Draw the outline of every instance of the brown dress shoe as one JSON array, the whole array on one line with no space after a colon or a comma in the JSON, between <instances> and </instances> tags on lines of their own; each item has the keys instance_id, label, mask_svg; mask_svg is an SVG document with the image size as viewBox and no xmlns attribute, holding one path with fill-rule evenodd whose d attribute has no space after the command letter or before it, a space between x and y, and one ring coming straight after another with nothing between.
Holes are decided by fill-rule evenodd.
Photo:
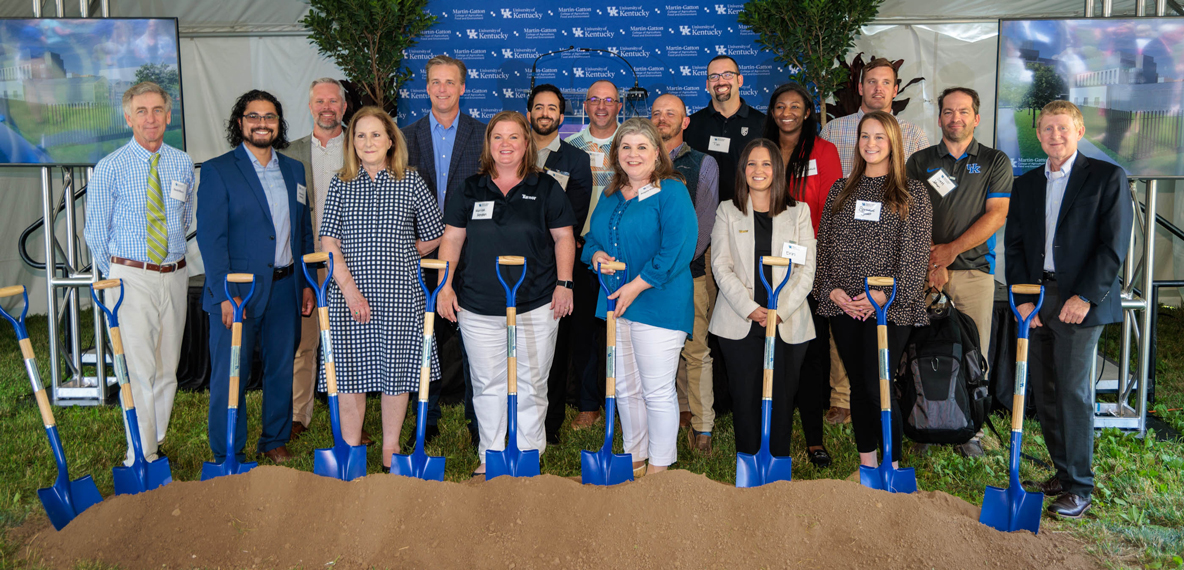
<instances>
[{"instance_id":1,"label":"brown dress shoe","mask_svg":"<svg viewBox=\"0 0 1184 570\"><path fill-rule=\"evenodd\" d=\"M263 456L277 464L283 464L293 459L294 457L286 448L286 446L280 446L264 452L263 451Z\"/></svg>"},{"instance_id":2,"label":"brown dress shoe","mask_svg":"<svg viewBox=\"0 0 1184 570\"><path fill-rule=\"evenodd\" d=\"M304 423L297 421L293 421L291 429L289 441L296 441L304 433L308 431L308 427Z\"/></svg>"},{"instance_id":3,"label":"brown dress shoe","mask_svg":"<svg viewBox=\"0 0 1184 570\"><path fill-rule=\"evenodd\" d=\"M363 428L361 431L360 444L366 446L370 445L374 443L374 441L368 432Z\"/></svg>"},{"instance_id":4,"label":"brown dress shoe","mask_svg":"<svg viewBox=\"0 0 1184 570\"><path fill-rule=\"evenodd\" d=\"M851 414L850 409L832 406L826 414L824 418L827 423L834 425L851 423Z\"/></svg>"},{"instance_id":5,"label":"brown dress shoe","mask_svg":"<svg viewBox=\"0 0 1184 570\"><path fill-rule=\"evenodd\" d=\"M689 447L694 451L706 455L710 455L713 449L711 441L712 437L710 433L697 431L692 428L688 430L687 434Z\"/></svg>"},{"instance_id":6,"label":"brown dress shoe","mask_svg":"<svg viewBox=\"0 0 1184 570\"><path fill-rule=\"evenodd\" d=\"M680 419L679 424L679 428L681 429L690 427L692 419L692 414L688 411L684 411L679 414Z\"/></svg>"},{"instance_id":7,"label":"brown dress shoe","mask_svg":"<svg viewBox=\"0 0 1184 570\"><path fill-rule=\"evenodd\" d=\"M601 411L585 411L579 413L572 423L572 430L580 430L592 427L601 419Z\"/></svg>"},{"instance_id":8,"label":"brown dress shoe","mask_svg":"<svg viewBox=\"0 0 1184 570\"><path fill-rule=\"evenodd\" d=\"M1024 488L1038 491L1049 497L1054 497L1062 494L1063 490L1061 482L1057 476L1055 475L1044 481L1039 481L1025 480L1021 483Z\"/></svg>"},{"instance_id":9,"label":"brown dress shoe","mask_svg":"<svg viewBox=\"0 0 1184 570\"><path fill-rule=\"evenodd\" d=\"M1091 507L1091 499L1082 497L1073 493L1066 492L1061 495L1046 508L1048 512L1061 518L1076 519L1080 519Z\"/></svg>"}]
</instances>

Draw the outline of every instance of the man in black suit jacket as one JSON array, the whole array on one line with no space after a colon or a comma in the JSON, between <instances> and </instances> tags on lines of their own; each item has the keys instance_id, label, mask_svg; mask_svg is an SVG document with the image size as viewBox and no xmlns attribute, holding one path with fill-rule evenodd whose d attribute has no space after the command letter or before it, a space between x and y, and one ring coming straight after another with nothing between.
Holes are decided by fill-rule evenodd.
<instances>
[{"instance_id":1,"label":"man in black suit jacket","mask_svg":"<svg viewBox=\"0 0 1184 570\"><path fill-rule=\"evenodd\" d=\"M1056 474L1046 482L1028 483L1046 494L1059 496L1047 509L1060 517L1079 518L1089 509L1092 489L1093 415L1089 374L1090 362L1103 325L1122 320L1119 274L1131 236L1133 208L1127 189L1127 178L1120 166L1078 153L1078 144L1085 132L1081 110L1067 101L1053 101L1043 108L1037 121L1037 135L1048 158L1045 168L1033 169L1015 181L1006 227L1006 273L1008 285L1042 283L1045 289L1043 306L1031 325L1030 358L1034 393L1039 419ZM1018 310L1026 317L1034 308L1034 296L1017 296Z\"/></svg>"},{"instance_id":2,"label":"man in black suit jacket","mask_svg":"<svg viewBox=\"0 0 1184 570\"><path fill-rule=\"evenodd\" d=\"M427 89L431 104L431 112L427 116L402 129L409 153L408 164L416 169L436 199L442 211L447 197L477 171L484 142L485 124L459 111L459 102L464 93L467 70L463 62L445 55L440 55L428 60L425 66ZM426 442L439 435L438 422L441 416L439 405L440 391L444 384L454 384L458 373L462 375L465 387L465 405L471 438L475 447L478 440L476 415L472 407L472 392L467 363L456 327L442 320L437 325L437 345L441 355L442 378L430 385L429 404L427 419ZM446 344L456 344L461 358L445 358ZM445 363L460 361L460 371ZM427 275L424 279L434 285L434 275Z\"/></svg>"}]
</instances>

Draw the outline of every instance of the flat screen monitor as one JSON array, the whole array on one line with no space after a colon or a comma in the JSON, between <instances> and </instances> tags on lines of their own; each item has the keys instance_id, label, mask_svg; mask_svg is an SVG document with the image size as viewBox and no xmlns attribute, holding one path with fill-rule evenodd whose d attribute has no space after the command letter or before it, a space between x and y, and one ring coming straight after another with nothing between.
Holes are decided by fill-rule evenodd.
<instances>
[{"instance_id":1,"label":"flat screen monitor","mask_svg":"<svg viewBox=\"0 0 1184 570\"><path fill-rule=\"evenodd\" d=\"M1046 158L1038 139L1034 121L1042 106L1053 100L1069 100L1080 108L1084 117L1085 135L1079 144L1079 152L1121 165L1129 175L1143 177L1184 176L1184 17L1157 17L1153 18L1124 18L1001 20L998 56L996 147L1010 155L1016 175L1043 165Z\"/></svg>"},{"instance_id":2,"label":"flat screen monitor","mask_svg":"<svg viewBox=\"0 0 1184 570\"><path fill-rule=\"evenodd\" d=\"M132 139L122 109L122 93L140 81L151 80L161 85L172 97L171 121L165 132L165 143L184 150L184 136L177 20L173 18L151 19L22 19L0 18L0 164L92 164Z\"/></svg>"}]
</instances>

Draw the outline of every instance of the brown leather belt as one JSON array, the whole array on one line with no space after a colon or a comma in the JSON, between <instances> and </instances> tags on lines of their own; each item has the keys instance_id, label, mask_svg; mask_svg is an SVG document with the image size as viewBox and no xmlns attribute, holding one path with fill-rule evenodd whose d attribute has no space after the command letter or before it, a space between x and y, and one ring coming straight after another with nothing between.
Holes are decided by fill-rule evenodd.
<instances>
[{"instance_id":1,"label":"brown leather belt","mask_svg":"<svg viewBox=\"0 0 1184 570\"><path fill-rule=\"evenodd\" d=\"M293 274L294 270L294 263L282 268L275 269L273 275L273 281L277 281L287 277L288 276Z\"/></svg>"},{"instance_id":2,"label":"brown leather belt","mask_svg":"<svg viewBox=\"0 0 1184 570\"><path fill-rule=\"evenodd\" d=\"M133 260L112 256L109 262L138 269L143 269L164 274L171 273L186 267L186 260L183 258L176 263L160 265L149 263L145 263Z\"/></svg>"}]
</instances>

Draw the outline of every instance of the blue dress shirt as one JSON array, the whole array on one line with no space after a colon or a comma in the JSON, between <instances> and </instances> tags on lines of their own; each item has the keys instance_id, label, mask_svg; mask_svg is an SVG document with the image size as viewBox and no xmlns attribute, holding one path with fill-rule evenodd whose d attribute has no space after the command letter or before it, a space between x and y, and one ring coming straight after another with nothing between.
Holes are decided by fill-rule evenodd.
<instances>
[{"instance_id":1,"label":"blue dress shirt","mask_svg":"<svg viewBox=\"0 0 1184 570\"><path fill-rule=\"evenodd\" d=\"M443 210L447 188L448 176L457 130L459 116L455 118L450 126L445 128L437 121L433 113L429 112L429 123L431 127L434 156L436 171L436 182L437 202Z\"/></svg>"},{"instance_id":2,"label":"blue dress shirt","mask_svg":"<svg viewBox=\"0 0 1184 570\"><path fill-rule=\"evenodd\" d=\"M266 195L275 231L276 242L275 265L276 269L285 267L293 263L290 240L291 230L290 212L287 189L279 164L278 155L270 148L272 155L266 166L262 166L252 152L243 144Z\"/></svg>"}]
</instances>

